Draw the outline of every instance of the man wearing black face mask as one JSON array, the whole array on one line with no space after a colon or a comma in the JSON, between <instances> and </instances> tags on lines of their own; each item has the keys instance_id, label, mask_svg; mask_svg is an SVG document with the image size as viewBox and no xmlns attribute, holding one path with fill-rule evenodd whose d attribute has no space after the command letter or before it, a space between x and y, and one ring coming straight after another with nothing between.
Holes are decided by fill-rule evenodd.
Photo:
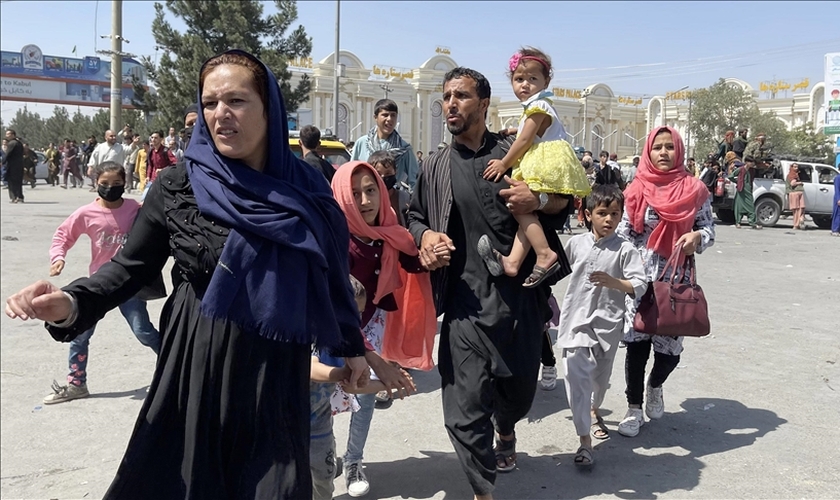
<instances>
[{"instance_id":1,"label":"man wearing black face mask","mask_svg":"<svg viewBox=\"0 0 840 500\"><path fill-rule=\"evenodd\" d=\"M399 224L407 228L407 214L410 201L410 197L407 191L401 189L397 189L396 160L394 156L390 151L384 150L372 152L368 159L368 163L376 169L388 190L389 200L397 215Z\"/></svg>"},{"instance_id":2,"label":"man wearing black face mask","mask_svg":"<svg viewBox=\"0 0 840 500\"><path fill-rule=\"evenodd\" d=\"M321 134L319 129L311 125L307 125L300 130L300 144L302 152L302 159L314 168L322 172L330 184L335 172L335 168L327 161L322 158L316 153L317 149L320 145L320 140Z\"/></svg>"},{"instance_id":3,"label":"man wearing black face mask","mask_svg":"<svg viewBox=\"0 0 840 500\"><path fill-rule=\"evenodd\" d=\"M198 116L198 106L195 104L190 104L184 111L184 125L182 141L183 143L183 151L186 151L188 145L193 131L194 124L196 123Z\"/></svg>"}]
</instances>

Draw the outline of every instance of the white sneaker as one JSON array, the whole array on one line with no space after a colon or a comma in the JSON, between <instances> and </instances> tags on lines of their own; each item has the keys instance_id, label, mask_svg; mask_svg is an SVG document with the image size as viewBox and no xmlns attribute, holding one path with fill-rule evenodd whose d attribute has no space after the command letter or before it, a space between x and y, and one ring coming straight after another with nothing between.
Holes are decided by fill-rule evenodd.
<instances>
[{"instance_id":1,"label":"white sneaker","mask_svg":"<svg viewBox=\"0 0 840 500\"><path fill-rule=\"evenodd\" d=\"M555 366L543 366L541 375L540 384L541 389L548 391L555 389L556 385L557 374L557 370Z\"/></svg>"},{"instance_id":2,"label":"white sneaker","mask_svg":"<svg viewBox=\"0 0 840 500\"><path fill-rule=\"evenodd\" d=\"M661 418L664 413L664 408L663 389L661 386L658 388L654 388L648 385L646 388L646 395L645 412L648 418L652 420Z\"/></svg>"},{"instance_id":3,"label":"white sneaker","mask_svg":"<svg viewBox=\"0 0 840 500\"><path fill-rule=\"evenodd\" d=\"M641 426L645 423L643 414L641 409L629 408L623 420L618 424L618 432L622 435L628 437L634 437L638 435Z\"/></svg>"},{"instance_id":4,"label":"white sneaker","mask_svg":"<svg viewBox=\"0 0 840 500\"><path fill-rule=\"evenodd\" d=\"M344 471L346 479L346 484L349 495L355 498L365 496L370 490L370 485L362 469L362 462L347 464Z\"/></svg>"}]
</instances>

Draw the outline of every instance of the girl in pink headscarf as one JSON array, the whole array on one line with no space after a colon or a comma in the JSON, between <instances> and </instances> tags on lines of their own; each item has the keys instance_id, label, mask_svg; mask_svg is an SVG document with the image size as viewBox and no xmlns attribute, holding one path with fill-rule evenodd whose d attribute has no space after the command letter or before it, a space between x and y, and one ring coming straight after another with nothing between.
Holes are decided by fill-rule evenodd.
<instances>
[{"instance_id":1,"label":"girl in pink headscarf","mask_svg":"<svg viewBox=\"0 0 840 500\"><path fill-rule=\"evenodd\" d=\"M332 182L334 196L346 217L350 235L350 273L364 286L367 298L361 322L368 350L365 356L375 375L390 391L395 389L400 397L410 394L416 389L409 376L381 356L386 332L386 319L391 320L388 314L400 308L394 294L403 288L406 275L401 273L401 269L409 273L425 273L419 261L417 246L409 232L399 224L396 214L391 206L384 181L369 163L354 161L342 165L335 173ZM347 448L344 458L344 471L348 490L353 497L366 494L370 487L362 466L363 452L376 400L376 394L359 394L357 398L360 408L351 417ZM433 304L430 283L428 289L428 304Z\"/></svg>"},{"instance_id":2,"label":"girl in pink headscarf","mask_svg":"<svg viewBox=\"0 0 840 500\"><path fill-rule=\"evenodd\" d=\"M634 181L625 192L625 212L616 232L622 237L634 244L642 256L648 281L654 281L673 252L680 251L686 255L703 252L714 243L715 231L708 190L703 183L687 172L683 166L685 154L683 142L678 132L670 127L658 127L649 133ZM646 391L645 412L650 419L660 419L664 412L663 390L662 385L678 364L682 350L682 337L653 336L633 330L632 324L637 303L632 307L628 307L624 339L627 349L625 367L627 387L628 412L617 428L620 434L631 437L636 436L645 421L641 405ZM654 352L654 364L646 386L644 381L646 365L652 347Z\"/></svg>"}]
</instances>

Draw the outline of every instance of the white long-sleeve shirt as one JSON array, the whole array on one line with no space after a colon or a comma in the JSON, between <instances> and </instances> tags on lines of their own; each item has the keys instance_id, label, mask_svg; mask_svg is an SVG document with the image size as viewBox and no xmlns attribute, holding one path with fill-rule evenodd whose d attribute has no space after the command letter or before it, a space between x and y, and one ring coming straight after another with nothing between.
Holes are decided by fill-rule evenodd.
<instances>
[{"instance_id":1,"label":"white long-sleeve shirt","mask_svg":"<svg viewBox=\"0 0 840 500\"><path fill-rule=\"evenodd\" d=\"M88 163L88 167L95 167L104 162L114 162L121 166L124 166L126 157L128 153L128 148L117 142L112 146L105 142L104 142L97 145L92 154Z\"/></svg>"},{"instance_id":2,"label":"white long-sleeve shirt","mask_svg":"<svg viewBox=\"0 0 840 500\"><path fill-rule=\"evenodd\" d=\"M573 236L567 243L566 252L572 268L570 280L561 308L557 347L564 348L592 347L599 344L605 353L615 349L624 332L625 310L625 292L592 284L589 278L593 272L602 271L617 279L629 280L637 297L642 296L648 287L640 252L630 243L613 234L596 241L592 232Z\"/></svg>"}]
</instances>

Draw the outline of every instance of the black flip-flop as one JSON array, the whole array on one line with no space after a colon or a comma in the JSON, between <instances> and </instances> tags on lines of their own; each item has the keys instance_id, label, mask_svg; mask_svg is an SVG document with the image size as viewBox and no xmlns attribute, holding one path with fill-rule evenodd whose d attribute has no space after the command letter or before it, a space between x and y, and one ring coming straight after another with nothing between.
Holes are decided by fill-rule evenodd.
<instances>
[{"instance_id":1,"label":"black flip-flop","mask_svg":"<svg viewBox=\"0 0 840 500\"><path fill-rule=\"evenodd\" d=\"M477 248L479 255L483 260L488 270L492 276L501 276L504 274L503 257L492 245L488 235L483 235L478 239Z\"/></svg>"},{"instance_id":2,"label":"black flip-flop","mask_svg":"<svg viewBox=\"0 0 840 500\"><path fill-rule=\"evenodd\" d=\"M532 288L539 285L547 278L556 272L560 269L559 260L547 269L535 265L532 272L523 284L522 286L526 288Z\"/></svg>"}]
</instances>

